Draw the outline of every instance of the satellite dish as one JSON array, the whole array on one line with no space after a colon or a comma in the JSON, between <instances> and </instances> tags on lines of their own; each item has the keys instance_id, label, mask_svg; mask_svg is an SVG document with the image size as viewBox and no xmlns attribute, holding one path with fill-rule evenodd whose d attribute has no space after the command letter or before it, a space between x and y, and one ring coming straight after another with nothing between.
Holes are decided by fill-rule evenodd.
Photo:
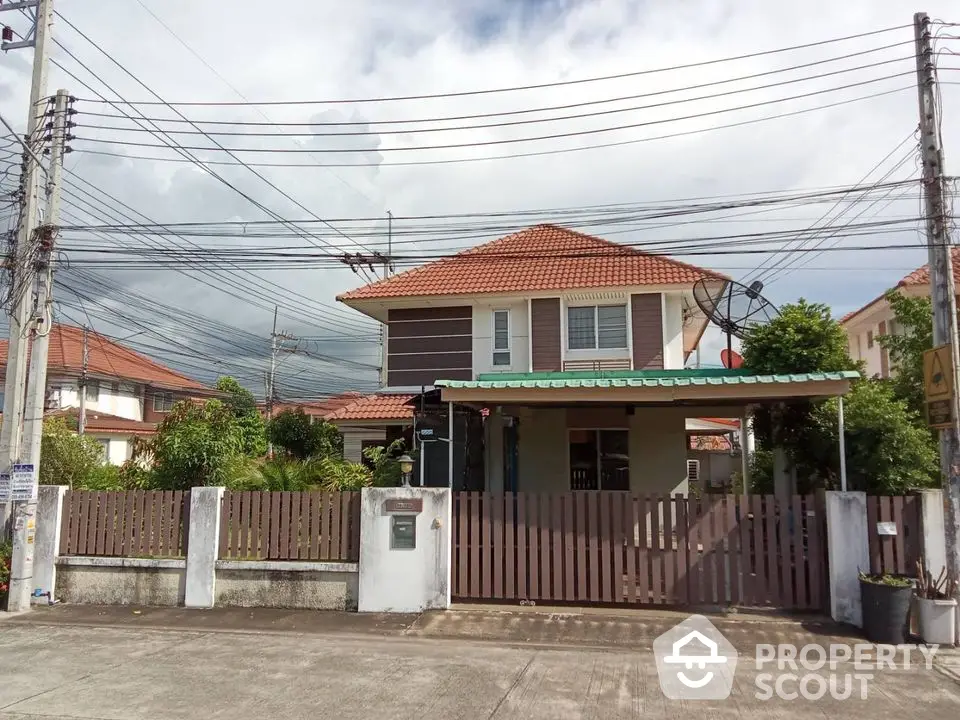
<instances>
[{"instance_id":1,"label":"satellite dish","mask_svg":"<svg viewBox=\"0 0 960 720\"><path fill-rule=\"evenodd\" d=\"M764 285L758 280L752 282L749 286L730 280L718 288L711 287L703 278L695 283L693 290L695 301L711 322L727 334L727 346L728 360L733 361L732 337L742 338L751 327L768 323L779 314L777 308L760 294Z\"/></svg>"},{"instance_id":2,"label":"satellite dish","mask_svg":"<svg viewBox=\"0 0 960 720\"><path fill-rule=\"evenodd\" d=\"M723 349L720 354L723 366L728 369L740 369L743 364L743 359L741 355L735 351L728 349Z\"/></svg>"}]
</instances>

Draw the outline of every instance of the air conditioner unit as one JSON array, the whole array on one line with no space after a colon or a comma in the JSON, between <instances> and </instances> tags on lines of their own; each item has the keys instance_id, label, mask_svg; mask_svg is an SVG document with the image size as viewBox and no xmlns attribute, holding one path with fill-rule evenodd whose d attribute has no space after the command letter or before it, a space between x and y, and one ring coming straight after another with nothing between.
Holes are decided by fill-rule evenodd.
<instances>
[{"instance_id":1,"label":"air conditioner unit","mask_svg":"<svg viewBox=\"0 0 960 720\"><path fill-rule=\"evenodd\" d=\"M700 460L687 459L687 480L691 482L699 482L700 470Z\"/></svg>"}]
</instances>

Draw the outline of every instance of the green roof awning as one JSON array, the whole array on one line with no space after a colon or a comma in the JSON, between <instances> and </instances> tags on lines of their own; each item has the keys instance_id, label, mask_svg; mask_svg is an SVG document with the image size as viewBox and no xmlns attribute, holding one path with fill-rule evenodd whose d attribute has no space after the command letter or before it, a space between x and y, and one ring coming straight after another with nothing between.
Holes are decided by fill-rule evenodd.
<instances>
[{"instance_id":1,"label":"green roof awning","mask_svg":"<svg viewBox=\"0 0 960 720\"><path fill-rule=\"evenodd\" d=\"M743 371L710 369L706 370L578 372L481 374L476 381L438 379L434 384L439 387L465 389L602 388L662 388L708 386L790 384L852 380L860 377L856 371L787 374L781 375L758 375Z\"/></svg>"}]
</instances>

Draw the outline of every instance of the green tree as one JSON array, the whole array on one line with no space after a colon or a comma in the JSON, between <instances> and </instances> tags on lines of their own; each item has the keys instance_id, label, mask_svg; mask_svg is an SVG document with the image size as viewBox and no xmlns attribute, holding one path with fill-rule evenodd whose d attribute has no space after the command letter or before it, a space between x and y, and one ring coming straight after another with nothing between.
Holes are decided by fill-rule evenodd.
<instances>
[{"instance_id":1,"label":"green tree","mask_svg":"<svg viewBox=\"0 0 960 720\"><path fill-rule=\"evenodd\" d=\"M933 347L932 303L927 297L909 297L892 290L885 295L894 314L897 334L882 335L877 338L881 347L887 350L895 370L891 380L897 396L921 418L925 417L923 366L923 353Z\"/></svg>"},{"instance_id":2,"label":"green tree","mask_svg":"<svg viewBox=\"0 0 960 720\"><path fill-rule=\"evenodd\" d=\"M342 440L336 427L329 423L319 420L312 421L301 408L282 411L269 422L268 431L270 441L291 456L298 459L317 458L342 455Z\"/></svg>"},{"instance_id":3,"label":"green tree","mask_svg":"<svg viewBox=\"0 0 960 720\"><path fill-rule=\"evenodd\" d=\"M829 307L818 303L809 303L801 298L797 303L785 305L780 309L780 314L769 323L752 328L743 340L742 353L745 368L759 374L825 372L856 369L856 364L849 357L846 335L839 323L832 319Z\"/></svg>"},{"instance_id":4,"label":"green tree","mask_svg":"<svg viewBox=\"0 0 960 720\"><path fill-rule=\"evenodd\" d=\"M83 488L88 480L102 466L104 453L102 446L93 437L78 435L63 418L53 418L45 421L43 427L39 476L39 484L64 484L74 488Z\"/></svg>"},{"instance_id":5,"label":"green tree","mask_svg":"<svg viewBox=\"0 0 960 720\"><path fill-rule=\"evenodd\" d=\"M202 404L185 401L176 404L166 418L160 424L152 447L156 486L163 489L185 489L196 486L217 486L225 483L227 469L237 456L243 454L243 439L239 425L232 410L220 400L210 400Z\"/></svg>"},{"instance_id":6,"label":"green tree","mask_svg":"<svg viewBox=\"0 0 960 720\"><path fill-rule=\"evenodd\" d=\"M266 426L252 393L240 385L233 377L225 376L218 379L216 386L217 390L228 394L223 401L236 418L240 433L243 453L252 457L261 457L267 452L267 437Z\"/></svg>"},{"instance_id":7,"label":"green tree","mask_svg":"<svg viewBox=\"0 0 960 720\"><path fill-rule=\"evenodd\" d=\"M845 399L846 445L849 486L877 493L900 493L911 487L931 485L937 481L936 448L917 415L886 381L857 381ZM743 344L744 367L754 372L776 374L848 370L858 367L847 355L847 341L842 329L825 306L802 301L784 306L779 317L768 324L749 330ZM781 447L797 472L802 493L818 487L837 487L839 474L839 448L836 398L827 401L784 403L757 411L755 425L762 450ZM765 455L756 482L764 483L773 474Z\"/></svg>"}]
</instances>

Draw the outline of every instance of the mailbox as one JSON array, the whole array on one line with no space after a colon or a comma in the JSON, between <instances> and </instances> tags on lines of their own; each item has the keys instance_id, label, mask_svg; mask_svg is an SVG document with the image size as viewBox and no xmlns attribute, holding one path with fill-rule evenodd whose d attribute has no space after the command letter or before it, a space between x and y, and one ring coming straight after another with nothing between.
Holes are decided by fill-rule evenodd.
<instances>
[{"instance_id":1,"label":"mailbox","mask_svg":"<svg viewBox=\"0 0 960 720\"><path fill-rule=\"evenodd\" d=\"M416 515L395 515L391 517L391 549L416 549Z\"/></svg>"}]
</instances>

